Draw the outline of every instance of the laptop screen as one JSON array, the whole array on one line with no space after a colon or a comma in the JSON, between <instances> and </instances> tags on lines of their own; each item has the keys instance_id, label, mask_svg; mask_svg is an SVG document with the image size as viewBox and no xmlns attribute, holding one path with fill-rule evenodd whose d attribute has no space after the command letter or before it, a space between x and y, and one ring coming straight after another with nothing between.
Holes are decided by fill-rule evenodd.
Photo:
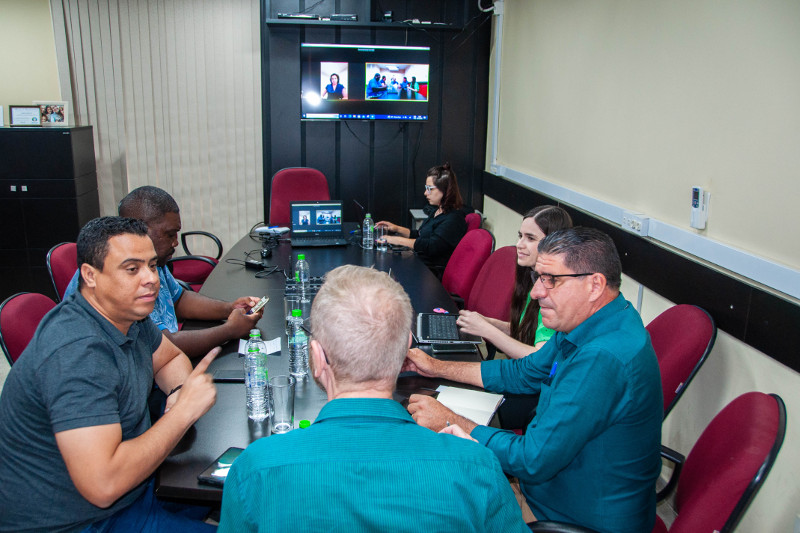
<instances>
[{"instance_id":1,"label":"laptop screen","mask_svg":"<svg viewBox=\"0 0 800 533\"><path fill-rule=\"evenodd\" d=\"M335 233L340 234L342 231L342 205L341 201L327 201L323 202L295 202L291 203L291 215L292 231L294 235L305 235Z\"/></svg>"}]
</instances>

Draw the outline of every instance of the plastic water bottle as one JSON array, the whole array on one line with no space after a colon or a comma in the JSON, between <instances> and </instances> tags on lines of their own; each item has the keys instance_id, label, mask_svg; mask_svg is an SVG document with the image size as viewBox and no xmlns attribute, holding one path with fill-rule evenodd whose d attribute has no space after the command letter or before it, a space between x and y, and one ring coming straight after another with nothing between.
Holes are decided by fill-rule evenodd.
<instances>
[{"instance_id":1,"label":"plastic water bottle","mask_svg":"<svg viewBox=\"0 0 800 533\"><path fill-rule=\"evenodd\" d=\"M255 421L261 421L270 416L269 410L270 406L269 397L268 376L266 346L258 329L251 329L250 337L246 345L245 370L246 400L248 417Z\"/></svg>"},{"instance_id":2,"label":"plastic water bottle","mask_svg":"<svg viewBox=\"0 0 800 533\"><path fill-rule=\"evenodd\" d=\"M373 249L374 241L374 223L370 213L367 213L363 222L362 233L362 247L365 249Z\"/></svg>"},{"instance_id":3,"label":"plastic water bottle","mask_svg":"<svg viewBox=\"0 0 800 533\"><path fill-rule=\"evenodd\" d=\"M295 281L299 284L301 299L304 300L308 300L310 286L310 268L308 263L305 258L305 254L298 254L298 259L295 265Z\"/></svg>"},{"instance_id":4,"label":"plastic water bottle","mask_svg":"<svg viewBox=\"0 0 800 533\"><path fill-rule=\"evenodd\" d=\"M304 378L309 372L308 357L308 339L303 327L302 310L296 309L292 311L291 332L289 338L289 356L290 374L294 376L298 379Z\"/></svg>"}]
</instances>

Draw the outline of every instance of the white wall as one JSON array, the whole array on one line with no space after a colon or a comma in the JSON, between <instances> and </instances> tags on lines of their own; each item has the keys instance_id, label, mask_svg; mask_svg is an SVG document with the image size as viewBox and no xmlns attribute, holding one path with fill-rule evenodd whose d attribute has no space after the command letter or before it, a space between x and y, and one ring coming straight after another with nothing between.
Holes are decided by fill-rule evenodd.
<instances>
[{"instance_id":1,"label":"white wall","mask_svg":"<svg viewBox=\"0 0 800 533\"><path fill-rule=\"evenodd\" d=\"M498 163L616 205L641 212L688 230L690 186L703 185L712 191L710 219L704 236L798 269L800 265L800 248L795 244L800 212L795 206L800 190L797 172L800 167L800 5L796 0L733 1L697 0L593 0L505 0L499 119Z\"/></svg>"},{"instance_id":2,"label":"white wall","mask_svg":"<svg viewBox=\"0 0 800 533\"><path fill-rule=\"evenodd\" d=\"M53 29L48 0L0 0L0 89L0 104L3 108L4 124L9 126L8 105L29 105L34 101L61 101L61 94L59 89Z\"/></svg>"}]
</instances>

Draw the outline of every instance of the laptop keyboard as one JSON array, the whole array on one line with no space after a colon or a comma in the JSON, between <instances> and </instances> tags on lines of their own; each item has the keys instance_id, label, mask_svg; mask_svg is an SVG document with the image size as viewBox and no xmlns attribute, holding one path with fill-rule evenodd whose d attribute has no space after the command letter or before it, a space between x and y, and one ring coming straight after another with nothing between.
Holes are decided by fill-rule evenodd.
<instances>
[{"instance_id":1,"label":"laptop keyboard","mask_svg":"<svg viewBox=\"0 0 800 533\"><path fill-rule=\"evenodd\" d=\"M291 237L291 244L294 246L312 245L317 246L335 246L343 244L346 244L346 239L339 237L335 238L315 237Z\"/></svg>"},{"instance_id":2,"label":"laptop keyboard","mask_svg":"<svg viewBox=\"0 0 800 533\"><path fill-rule=\"evenodd\" d=\"M458 328L455 321L448 315L428 315L429 337L433 339L453 340L457 340L460 338Z\"/></svg>"}]
</instances>

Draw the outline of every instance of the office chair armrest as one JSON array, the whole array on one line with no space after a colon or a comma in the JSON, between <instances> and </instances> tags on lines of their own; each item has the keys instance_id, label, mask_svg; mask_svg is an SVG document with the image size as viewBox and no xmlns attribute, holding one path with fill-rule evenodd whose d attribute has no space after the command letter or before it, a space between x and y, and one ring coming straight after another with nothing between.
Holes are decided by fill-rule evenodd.
<instances>
[{"instance_id":1,"label":"office chair armrest","mask_svg":"<svg viewBox=\"0 0 800 533\"><path fill-rule=\"evenodd\" d=\"M174 258L167 261L168 268L172 271L171 265L177 262L184 261L199 261L204 262L208 264L212 267L216 267L217 263L216 263L207 257L201 256L188 255Z\"/></svg>"},{"instance_id":2,"label":"office chair armrest","mask_svg":"<svg viewBox=\"0 0 800 533\"><path fill-rule=\"evenodd\" d=\"M669 448L661 444L661 457L672 463L674 465L672 473L667 483L662 489L657 492L657 502L660 502L670 495L676 486L678 482L682 468L685 462L685 456L676 451Z\"/></svg>"},{"instance_id":3,"label":"office chair armrest","mask_svg":"<svg viewBox=\"0 0 800 533\"><path fill-rule=\"evenodd\" d=\"M217 253L215 259L219 260L223 253L223 247L221 241L213 234L208 232L202 231L196 230L198 231L189 231L181 233L181 243L185 253L189 256L195 255L189 250L188 245L186 240L187 236L194 235L201 235L209 238L213 240L217 247Z\"/></svg>"},{"instance_id":4,"label":"office chair armrest","mask_svg":"<svg viewBox=\"0 0 800 533\"><path fill-rule=\"evenodd\" d=\"M550 521L537 521L526 524L532 532L547 533L597 533L596 531L582 526L565 523Z\"/></svg>"},{"instance_id":5,"label":"office chair armrest","mask_svg":"<svg viewBox=\"0 0 800 533\"><path fill-rule=\"evenodd\" d=\"M195 292L191 285L186 282L176 278L175 277L175 281L186 291L193 292Z\"/></svg>"}]
</instances>

